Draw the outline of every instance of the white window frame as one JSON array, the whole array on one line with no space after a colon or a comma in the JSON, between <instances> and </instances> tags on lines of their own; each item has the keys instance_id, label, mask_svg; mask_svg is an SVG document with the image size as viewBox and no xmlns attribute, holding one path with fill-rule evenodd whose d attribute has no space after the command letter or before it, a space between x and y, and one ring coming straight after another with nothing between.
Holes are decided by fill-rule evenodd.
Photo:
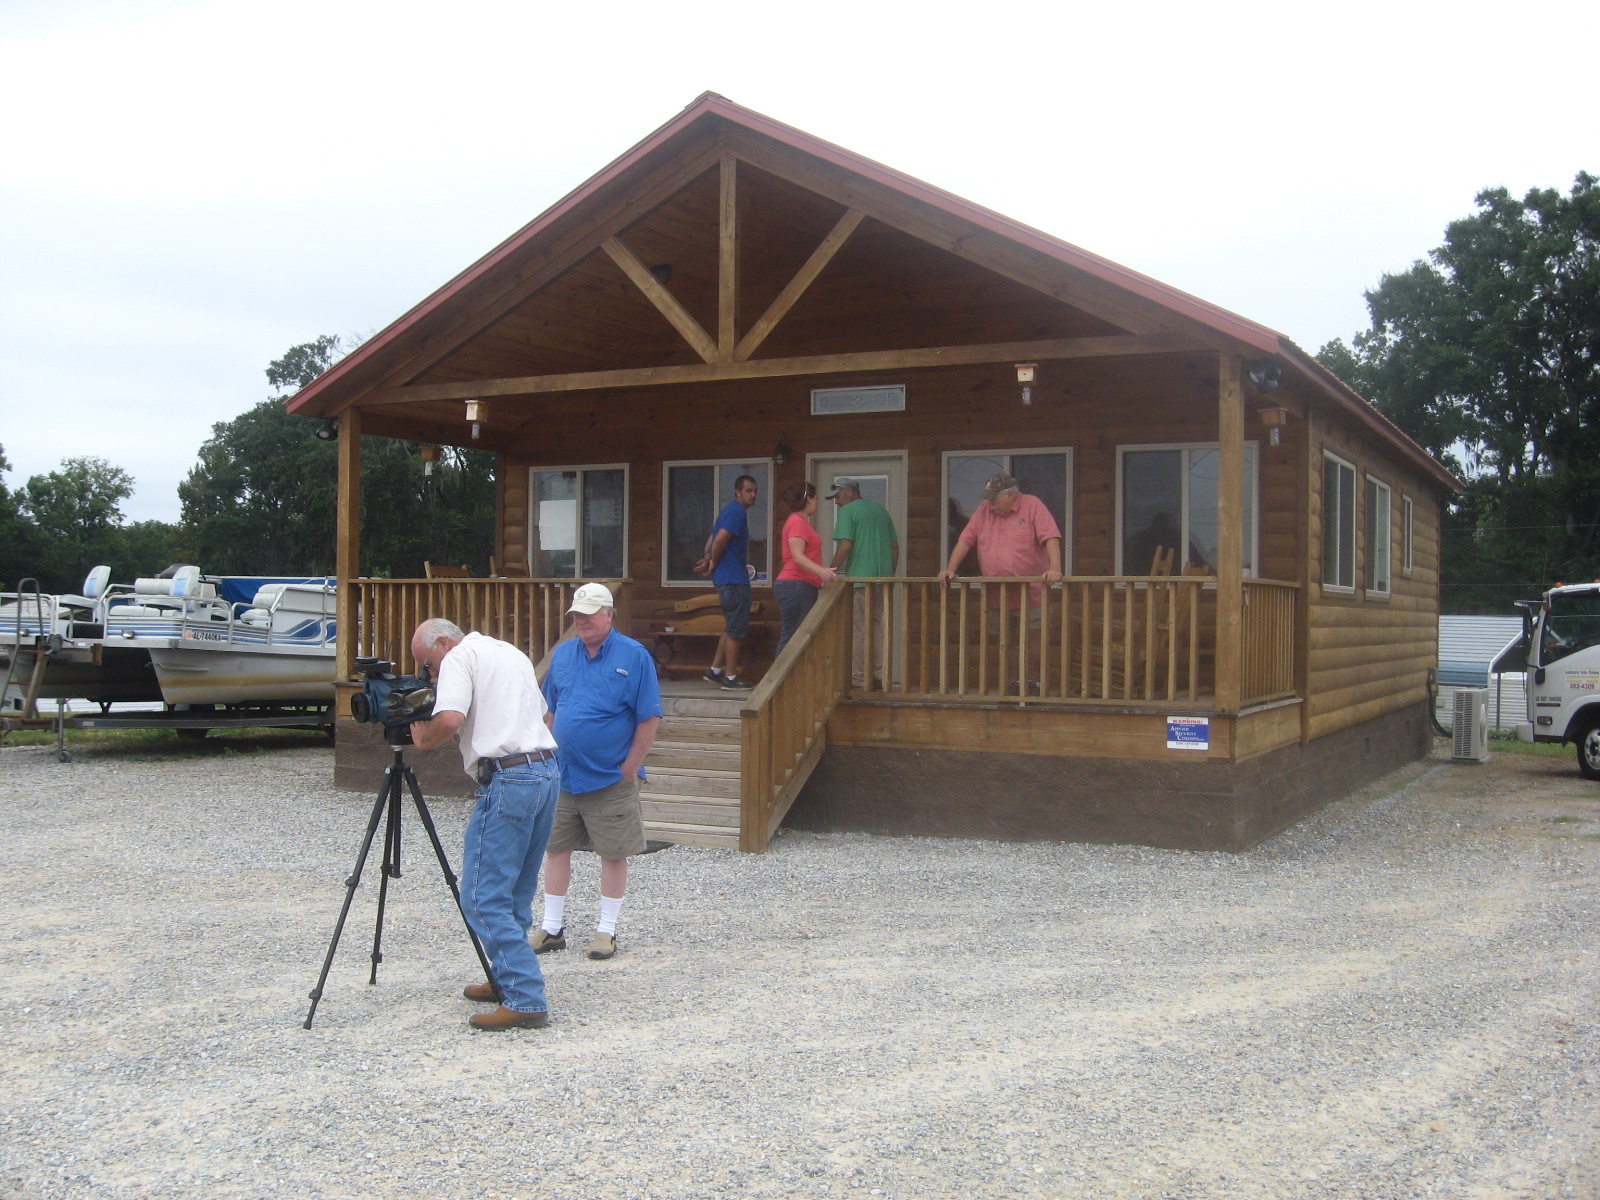
<instances>
[{"instance_id":1,"label":"white window frame","mask_svg":"<svg viewBox=\"0 0 1600 1200\"><path fill-rule=\"evenodd\" d=\"M1366 594L1381 597L1392 595L1393 577L1393 520L1392 487L1368 472L1365 476L1363 498L1368 510L1363 514L1367 540L1364 559ZM1380 499L1383 510L1382 530L1377 528L1378 523L1373 500L1375 496ZM1381 587L1377 582L1380 559L1382 567Z\"/></svg>"},{"instance_id":2,"label":"white window frame","mask_svg":"<svg viewBox=\"0 0 1600 1200\"><path fill-rule=\"evenodd\" d=\"M1114 574L1124 576L1123 552L1125 543L1123 502L1124 488L1124 461L1126 454L1153 451L1169 451L1220 450L1220 444L1215 442L1174 442L1164 443L1119 445L1116 449L1116 464L1114 484ZM1250 543L1246 548L1251 564L1243 573L1245 578L1253 578L1259 575L1261 522L1259 479L1261 456L1259 443L1248 439L1243 445L1254 450L1253 469L1245 472L1244 488L1246 504L1254 513ZM1189 537L1189 469L1182 472L1181 486L1183 527L1180 535L1185 554L1174 565L1174 573L1180 573L1187 556Z\"/></svg>"},{"instance_id":3,"label":"white window frame","mask_svg":"<svg viewBox=\"0 0 1600 1200\"><path fill-rule=\"evenodd\" d=\"M626 463L553 466L537 465L528 467L527 486L528 490L527 513L528 529L525 548L529 570L533 571L535 554L534 541L538 523L537 505L538 500L534 476L540 473L552 474L574 472L579 475L579 514L583 509L583 477L590 472L622 470L623 476L622 492L623 500L622 520L623 538L623 576L628 576L631 558L630 466ZM581 524L577 531L578 544L575 550L575 580L597 577L584 573L585 564L581 561L582 541Z\"/></svg>"},{"instance_id":4,"label":"white window frame","mask_svg":"<svg viewBox=\"0 0 1600 1200\"><path fill-rule=\"evenodd\" d=\"M1414 550L1414 502L1412 497L1402 494L1402 574L1409 578L1413 573Z\"/></svg>"},{"instance_id":5,"label":"white window frame","mask_svg":"<svg viewBox=\"0 0 1600 1200\"><path fill-rule=\"evenodd\" d=\"M689 581L668 579L667 571L671 532L670 481L672 469L682 467L746 467L765 463L767 470L767 491L771 490L776 471L775 465L770 457L757 456L749 458L733 458L674 460L663 462L661 471L660 580L664 588L705 588L715 586L710 579ZM767 578L753 583L754 587L771 588L780 563L773 532L774 507L777 497L769 494L766 498L767 523L765 540L768 547L768 563ZM715 498L712 511L717 514L734 496L730 493ZM704 534L709 537L713 528L709 524Z\"/></svg>"},{"instance_id":6,"label":"white window frame","mask_svg":"<svg viewBox=\"0 0 1600 1200\"><path fill-rule=\"evenodd\" d=\"M1322 490L1324 500L1322 518L1323 552L1321 569L1322 587L1325 592L1354 595L1355 590L1356 546L1355 532L1359 529L1361 495L1355 484L1358 473L1355 464L1324 448ZM1330 525L1328 508L1326 503L1328 471L1349 471L1351 480L1351 533L1349 562L1338 565L1348 567L1350 583L1328 582L1326 567ZM1336 547L1341 539L1337 536L1340 531L1336 525L1333 540Z\"/></svg>"},{"instance_id":7,"label":"white window frame","mask_svg":"<svg viewBox=\"0 0 1600 1200\"><path fill-rule=\"evenodd\" d=\"M943 516L950 511L949 466L952 457L1002 457L1007 459L1007 467L1000 468L1009 472L1009 458L1016 456L1060 454L1065 457L1065 505L1062 532L1062 570L1065 575L1072 575L1075 484L1075 454L1072 446L1044 446L1007 448L969 447L943 451L941 458L940 486L941 568L948 562L953 544L948 522Z\"/></svg>"}]
</instances>

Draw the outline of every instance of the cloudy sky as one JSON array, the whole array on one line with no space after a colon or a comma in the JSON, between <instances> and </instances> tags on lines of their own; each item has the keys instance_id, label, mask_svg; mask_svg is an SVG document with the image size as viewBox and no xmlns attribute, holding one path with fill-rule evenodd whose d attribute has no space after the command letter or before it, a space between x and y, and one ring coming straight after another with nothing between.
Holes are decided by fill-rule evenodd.
<instances>
[{"instance_id":1,"label":"cloudy sky","mask_svg":"<svg viewBox=\"0 0 1600 1200\"><path fill-rule=\"evenodd\" d=\"M1578 170L1600 171L1592 56L1600 21L1594 0L1505 4L1354 0L1334 7L1256 3L988 3L634 4L278 0L269 6L180 0L0 0L0 434L14 487L74 454L106 457L138 480L128 519L178 519L177 487L214 422L230 419L267 396L265 364L319 333L369 336L708 89L1275 327L1311 350L1365 326L1364 289L1428 252L1485 186L1568 188Z\"/></svg>"}]
</instances>

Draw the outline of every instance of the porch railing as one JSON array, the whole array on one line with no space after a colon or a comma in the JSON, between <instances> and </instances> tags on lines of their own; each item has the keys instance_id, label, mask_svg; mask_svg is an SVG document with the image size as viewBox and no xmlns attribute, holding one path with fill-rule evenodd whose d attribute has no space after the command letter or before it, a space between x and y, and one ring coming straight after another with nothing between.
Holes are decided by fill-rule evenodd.
<instances>
[{"instance_id":1,"label":"porch railing","mask_svg":"<svg viewBox=\"0 0 1600 1200\"><path fill-rule=\"evenodd\" d=\"M1297 695L1295 641L1297 584L1270 580L1244 580L1241 628L1242 670L1240 697L1243 705L1264 703Z\"/></svg>"},{"instance_id":2,"label":"porch railing","mask_svg":"<svg viewBox=\"0 0 1600 1200\"><path fill-rule=\"evenodd\" d=\"M865 603L876 619L863 625L866 659L874 665L854 694L957 700L1014 698L1020 703L1042 701L1141 704L1199 703L1215 695L1216 595L1213 578L1201 576L1070 577L1048 588L1019 579L959 578L942 587L936 579L876 579L865 582ZM1294 585L1247 580L1245 620L1246 672L1241 692L1249 703L1294 692Z\"/></svg>"},{"instance_id":3,"label":"porch railing","mask_svg":"<svg viewBox=\"0 0 1600 1200\"><path fill-rule=\"evenodd\" d=\"M763 851L824 750L827 717L850 688L852 611L849 587L836 584L827 586L782 653L741 707L741 850Z\"/></svg>"},{"instance_id":4,"label":"porch railing","mask_svg":"<svg viewBox=\"0 0 1600 1200\"><path fill-rule=\"evenodd\" d=\"M585 581L568 579L462 579L355 579L340 585L353 591L355 609L355 656L376 656L393 661L399 671L409 673L416 669L410 653L410 636L418 624L429 617L445 617L469 632L473 630L517 645L537 664L560 639L569 621L566 615L574 590ZM625 626L627 597L623 580L601 580L611 588L618 607L618 626Z\"/></svg>"}]
</instances>

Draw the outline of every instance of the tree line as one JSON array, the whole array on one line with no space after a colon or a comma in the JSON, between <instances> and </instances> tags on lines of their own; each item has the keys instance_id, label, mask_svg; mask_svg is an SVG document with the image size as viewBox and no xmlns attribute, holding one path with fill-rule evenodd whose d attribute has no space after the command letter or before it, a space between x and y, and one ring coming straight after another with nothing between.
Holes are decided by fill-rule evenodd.
<instances>
[{"instance_id":1,"label":"tree line","mask_svg":"<svg viewBox=\"0 0 1600 1200\"><path fill-rule=\"evenodd\" d=\"M292 348L265 370L273 395L231 421L216 423L179 490L181 520L126 522L121 506L133 493L129 473L99 457L67 458L56 471L33 476L12 493L0 475L0 586L9 591L23 577L35 577L47 592L76 592L92 566L107 564L117 582L152 575L174 562L193 563L210 575L325 575L335 571L337 443L315 437L316 422L287 413L286 399L338 361L340 339L327 335ZM471 566L485 573L494 547L494 454L446 447L429 476L413 443L369 436L362 441L362 571L380 577L420 577L427 559ZM0 472L10 469L0 446Z\"/></svg>"}]
</instances>

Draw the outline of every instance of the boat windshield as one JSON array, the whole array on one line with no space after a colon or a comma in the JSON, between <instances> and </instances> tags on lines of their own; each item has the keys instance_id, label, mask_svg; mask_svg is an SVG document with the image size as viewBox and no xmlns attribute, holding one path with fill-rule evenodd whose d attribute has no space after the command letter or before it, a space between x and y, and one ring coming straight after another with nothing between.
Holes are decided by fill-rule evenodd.
<instances>
[{"instance_id":1,"label":"boat windshield","mask_svg":"<svg viewBox=\"0 0 1600 1200\"><path fill-rule=\"evenodd\" d=\"M1600 644L1600 588L1583 591L1551 594L1541 634L1540 663L1549 664L1580 650Z\"/></svg>"}]
</instances>

